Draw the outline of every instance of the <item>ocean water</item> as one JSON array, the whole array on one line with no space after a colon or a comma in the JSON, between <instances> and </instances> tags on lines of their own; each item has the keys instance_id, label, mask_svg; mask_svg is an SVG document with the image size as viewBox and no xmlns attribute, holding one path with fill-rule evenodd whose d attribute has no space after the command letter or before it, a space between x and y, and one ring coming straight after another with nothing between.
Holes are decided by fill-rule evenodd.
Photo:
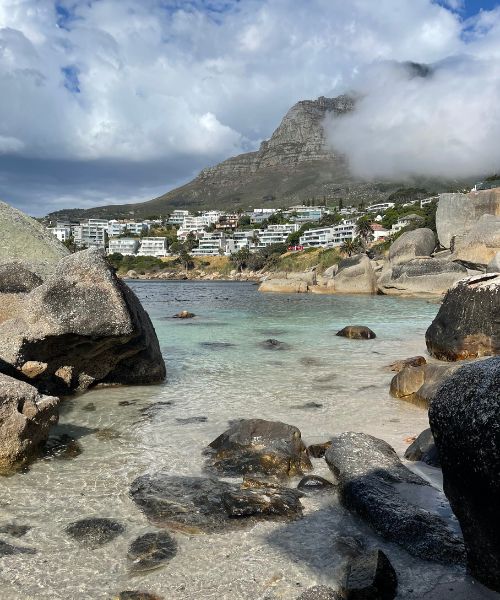
<instances>
[{"instance_id":1,"label":"ocean water","mask_svg":"<svg viewBox=\"0 0 500 600\"><path fill-rule=\"evenodd\" d=\"M32 526L20 540L1 535L2 540L37 551L33 553L0 557L0 599L5 600L108 600L124 589L138 589L154 592L168 600L232 599L293 600L306 588L316 584L337 585L342 559L334 545L339 534L361 537L368 547L384 547L397 569L400 582L399 598L449 598L465 587L465 598L495 597L465 579L462 571L412 559L395 545L383 543L368 527L339 506L334 494L303 498L304 519L291 523L262 522L248 529L208 535L175 534L179 553L163 568L137 577L129 574L126 556L129 543L143 533L155 530L128 496L129 485L137 475L162 470L185 475L201 475L203 467L202 449L237 418L252 417L283 421L298 426L307 444L326 441L332 434L350 430L370 433L388 441L401 454L408 445L404 439L428 427L425 410L388 396L391 372L383 367L397 359L425 353L424 334L439 306L424 300L382 297L259 294L252 283L141 281L130 283L153 319L167 365L168 377L164 385L100 389L64 401L57 431L77 438L83 452L74 459L39 460L25 473L2 480L0 487L0 524L11 522ZM64 532L68 524L83 517L108 517L122 522L126 532L94 551L82 548ZM349 324L365 324L377 332L376 340L357 341L335 336L336 331ZM269 350L261 344L271 337L287 344L284 350ZM173 315L184 308L198 315L192 320L172 319ZM315 473L330 477L324 460L314 460ZM438 470L427 468L421 473L439 487ZM193 417L204 417L203 422L184 422Z\"/></svg>"}]
</instances>

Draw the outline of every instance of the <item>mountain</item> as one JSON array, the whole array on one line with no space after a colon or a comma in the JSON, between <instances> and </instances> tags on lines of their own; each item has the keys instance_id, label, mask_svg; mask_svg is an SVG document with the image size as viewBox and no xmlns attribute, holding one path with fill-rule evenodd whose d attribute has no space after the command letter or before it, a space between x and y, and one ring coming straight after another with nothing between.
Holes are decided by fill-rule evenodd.
<instances>
[{"instance_id":1,"label":"mountain","mask_svg":"<svg viewBox=\"0 0 500 600\"><path fill-rule=\"evenodd\" d=\"M255 207L272 207L287 206L311 199L322 200L326 198L330 200L342 199L350 203L383 201L393 191L403 186L399 182L363 182L351 177L345 157L336 153L328 146L323 126L324 120L328 115L339 116L354 109L354 101L345 94L334 98L321 97L316 100L299 101L287 113L269 140L262 142L258 151L242 154L202 170L194 180L159 197L144 203L106 206L90 209L69 209L49 214L50 219L98 217L104 218L125 217L145 218L153 215L165 215L177 208L189 209L194 211L218 208L233 210Z\"/></svg>"}]
</instances>

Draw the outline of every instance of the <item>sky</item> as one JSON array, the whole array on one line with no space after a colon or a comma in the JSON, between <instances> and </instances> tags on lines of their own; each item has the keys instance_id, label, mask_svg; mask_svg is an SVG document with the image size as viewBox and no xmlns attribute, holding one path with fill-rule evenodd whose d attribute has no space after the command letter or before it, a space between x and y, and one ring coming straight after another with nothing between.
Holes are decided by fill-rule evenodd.
<instances>
[{"instance_id":1,"label":"sky","mask_svg":"<svg viewBox=\"0 0 500 600\"><path fill-rule=\"evenodd\" d=\"M500 163L500 1L486 0L196 0L0 0L0 198L36 216L62 208L145 201L190 180L200 169L239 153L255 149L270 135L290 106L299 100L350 92L358 98L356 116L325 124L333 148L346 153L355 174L368 178L431 174L456 176L487 172ZM429 65L426 76L416 75L407 62Z\"/></svg>"}]
</instances>

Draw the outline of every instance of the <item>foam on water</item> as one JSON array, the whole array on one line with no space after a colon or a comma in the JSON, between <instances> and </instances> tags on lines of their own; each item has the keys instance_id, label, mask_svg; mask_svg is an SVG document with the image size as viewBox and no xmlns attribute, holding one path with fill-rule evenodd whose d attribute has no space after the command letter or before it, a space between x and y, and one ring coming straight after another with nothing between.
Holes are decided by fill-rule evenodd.
<instances>
[{"instance_id":1,"label":"foam on water","mask_svg":"<svg viewBox=\"0 0 500 600\"><path fill-rule=\"evenodd\" d=\"M0 492L0 520L33 526L16 544L37 549L37 554L2 557L0 576L2 600L104 600L125 589L147 589L171 600L230 599L294 599L306 588L317 583L336 585L341 558L333 546L337 535L353 535L387 550L400 575L400 598L421 598L437 584L464 578L461 572L413 559L395 546L384 544L365 526L339 506L334 495L303 499L305 518L291 524L263 522L249 529L221 534L190 536L174 533L179 545L178 554L161 570L130 578L126 558L128 545L136 536L154 530L128 496L129 485L137 475L164 469L176 474L197 475L203 471L202 449L236 418L255 417L284 421L299 427L306 443L324 442L334 433L350 430L367 432L387 440L401 453L407 445L403 440L427 427L426 411L388 396L391 373L382 367L397 359L425 352L424 333L437 311L437 305L420 300L371 297L259 294L253 284L182 282L132 282L133 287L153 319L167 364L168 382L159 386L99 389L64 402L58 430L77 437L84 452L73 460L37 461L28 472L3 480ZM83 549L63 531L71 521L90 516L114 518L126 526L125 533L103 547L93 550ZM334 336L336 331L349 324L366 324L378 334L376 340L356 341ZM273 337L288 344L285 350L266 350L261 342ZM189 321L170 318L184 308L198 315ZM324 460L314 460L316 474L330 476ZM200 422L182 422L191 417L207 417ZM96 411L83 410L90 401L96 405ZM308 402L321 406L304 408Z\"/></svg>"}]
</instances>

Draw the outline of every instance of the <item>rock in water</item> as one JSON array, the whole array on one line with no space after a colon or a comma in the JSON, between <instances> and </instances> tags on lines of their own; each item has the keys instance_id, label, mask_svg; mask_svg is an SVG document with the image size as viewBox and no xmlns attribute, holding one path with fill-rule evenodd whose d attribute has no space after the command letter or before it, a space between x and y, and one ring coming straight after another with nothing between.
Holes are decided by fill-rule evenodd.
<instances>
[{"instance_id":1,"label":"rock in water","mask_svg":"<svg viewBox=\"0 0 500 600\"><path fill-rule=\"evenodd\" d=\"M308 447L308 454L315 458L324 458L326 451L330 446L332 442L328 441L320 444L313 444Z\"/></svg>"},{"instance_id":2,"label":"rock in water","mask_svg":"<svg viewBox=\"0 0 500 600\"><path fill-rule=\"evenodd\" d=\"M304 471L312 470L312 466L298 428L278 421L267 421L260 419L245 419L235 423L217 438L209 444L207 464L207 468L221 474L232 476L247 474L277 475L282 477L302 475Z\"/></svg>"},{"instance_id":3,"label":"rock in water","mask_svg":"<svg viewBox=\"0 0 500 600\"><path fill-rule=\"evenodd\" d=\"M174 315L174 318L184 319L188 319L196 317L195 316L195 314L190 312L186 310L184 310L178 313L179 314Z\"/></svg>"},{"instance_id":4,"label":"rock in water","mask_svg":"<svg viewBox=\"0 0 500 600\"><path fill-rule=\"evenodd\" d=\"M358 254L342 260L339 264L337 272L334 278L334 288L335 292L340 293L354 294L358 293L365 294L375 294L377 290L377 285L376 276L370 260L365 254Z\"/></svg>"},{"instance_id":5,"label":"rock in water","mask_svg":"<svg viewBox=\"0 0 500 600\"><path fill-rule=\"evenodd\" d=\"M119 535L123 533L126 529L119 523L107 518L86 518L72 523L66 527L66 532L73 538L83 546L93 549L103 545L111 541Z\"/></svg>"},{"instance_id":6,"label":"rock in water","mask_svg":"<svg viewBox=\"0 0 500 600\"><path fill-rule=\"evenodd\" d=\"M44 362L48 366L34 380L39 389L55 390L61 393L83 390L96 383L121 384L142 384L160 382L165 378L165 368L155 331L147 314L134 294L113 272L107 263L103 252L97 249L89 249L69 256L60 261L53 275L26 296L17 318L4 321L0 326L0 358L22 371L24 365L35 361Z\"/></svg>"},{"instance_id":7,"label":"rock in water","mask_svg":"<svg viewBox=\"0 0 500 600\"><path fill-rule=\"evenodd\" d=\"M463 542L453 534L441 517L422 508L413 502L415 497L427 493L438 501L443 499L437 490L431 488L427 482L404 466L393 449L386 442L366 434L347 432L333 438L331 447L327 450L325 458L328 465L339 481L340 499L346 507L364 519L383 537L402 546L411 554L423 559L443 563L462 563L464 559L464 549Z\"/></svg>"},{"instance_id":8,"label":"rock in water","mask_svg":"<svg viewBox=\"0 0 500 600\"><path fill-rule=\"evenodd\" d=\"M175 540L169 533L162 531L163 532L147 533L134 540L129 547L128 558L131 563L131 571L134 573L139 573L156 569L161 567L177 554L177 544Z\"/></svg>"},{"instance_id":9,"label":"rock in water","mask_svg":"<svg viewBox=\"0 0 500 600\"><path fill-rule=\"evenodd\" d=\"M431 404L429 415L431 427L440 456L444 482L444 489L453 510L459 520L464 537L467 554L467 563L470 573L483 584L500 593L500 515L498 508L500 501L500 357L495 357L463 366L442 385Z\"/></svg>"},{"instance_id":10,"label":"rock in water","mask_svg":"<svg viewBox=\"0 0 500 600\"><path fill-rule=\"evenodd\" d=\"M404 233L392 243L389 252L389 260L394 265L402 263L406 263L418 257L429 257L433 252L436 245L436 241L434 233L431 229L425 228L420 228Z\"/></svg>"},{"instance_id":11,"label":"rock in water","mask_svg":"<svg viewBox=\"0 0 500 600\"><path fill-rule=\"evenodd\" d=\"M50 427L57 423L59 398L41 395L35 387L0 373L0 474L9 474L29 463L37 454L41 446L48 438Z\"/></svg>"},{"instance_id":12,"label":"rock in water","mask_svg":"<svg viewBox=\"0 0 500 600\"><path fill-rule=\"evenodd\" d=\"M488 264L486 270L487 273L500 273L500 251L495 254L495 255L492 259Z\"/></svg>"},{"instance_id":13,"label":"rock in water","mask_svg":"<svg viewBox=\"0 0 500 600\"><path fill-rule=\"evenodd\" d=\"M305 492L315 492L332 491L335 487L333 483L322 477L315 475L308 475L301 479L298 484L297 489Z\"/></svg>"},{"instance_id":14,"label":"rock in water","mask_svg":"<svg viewBox=\"0 0 500 600\"><path fill-rule=\"evenodd\" d=\"M342 329L336 333L336 336L346 337L350 339L372 339L376 338L376 334L372 330L365 326L359 326L347 326Z\"/></svg>"},{"instance_id":15,"label":"rock in water","mask_svg":"<svg viewBox=\"0 0 500 600\"><path fill-rule=\"evenodd\" d=\"M406 359L402 359L390 364L387 368L388 368L392 371L399 372L408 367L418 367L426 364L427 362L424 356L415 356L414 357L410 357Z\"/></svg>"},{"instance_id":16,"label":"rock in water","mask_svg":"<svg viewBox=\"0 0 500 600\"><path fill-rule=\"evenodd\" d=\"M342 587L342 595L347 600L392 600L396 597L398 584L396 572L386 555L380 550L375 550L357 557L350 560L347 566L346 571L345 581Z\"/></svg>"},{"instance_id":17,"label":"rock in water","mask_svg":"<svg viewBox=\"0 0 500 600\"><path fill-rule=\"evenodd\" d=\"M486 356L500 353L500 274L486 274L468 278L459 282L448 291L437 315L426 333L426 343L429 354L441 360L453 361Z\"/></svg>"},{"instance_id":18,"label":"rock in water","mask_svg":"<svg viewBox=\"0 0 500 600\"><path fill-rule=\"evenodd\" d=\"M308 285L306 282L298 280L293 280L287 278L283 279L269 279L262 282L257 291L263 292L286 293L306 293L308 290Z\"/></svg>"},{"instance_id":19,"label":"rock in water","mask_svg":"<svg viewBox=\"0 0 500 600\"><path fill-rule=\"evenodd\" d=\"M211 478L177 476L166 473L139 476L132 484L130 491L131 496L153 525L178 529L191 533L224 531L238 525L248 524L259 518L296 518L301 516L302 511L299 499L301 494L294 490L253 480L241 485L232 484Z\"/></svg>"},{"instance_id":20,"label":"rock in water","mask_svg":"<svg viewBox=\"0 0 500 600\"><path fill-rule=\"evenodd\" d=\"M434 439L430 427L422 432L410 446L405 450L404 458L410 461L420 461L435 467L440 467L439 454L435 445Z\"/></svg>"},{"instance_id":21,"label":"rock in water","mask_svg":"<svg viewBox=\"0 0 500 600\"><path fill-rule=\"evenodd\" d=\"M409 366L404 368L395 375L391 381L390 388L391 395L397 398L400 398L426 408L428 407L440 384L455 371L459 367L456 365L426 364L421 366Z\"/></svg>"}]
</instances>

